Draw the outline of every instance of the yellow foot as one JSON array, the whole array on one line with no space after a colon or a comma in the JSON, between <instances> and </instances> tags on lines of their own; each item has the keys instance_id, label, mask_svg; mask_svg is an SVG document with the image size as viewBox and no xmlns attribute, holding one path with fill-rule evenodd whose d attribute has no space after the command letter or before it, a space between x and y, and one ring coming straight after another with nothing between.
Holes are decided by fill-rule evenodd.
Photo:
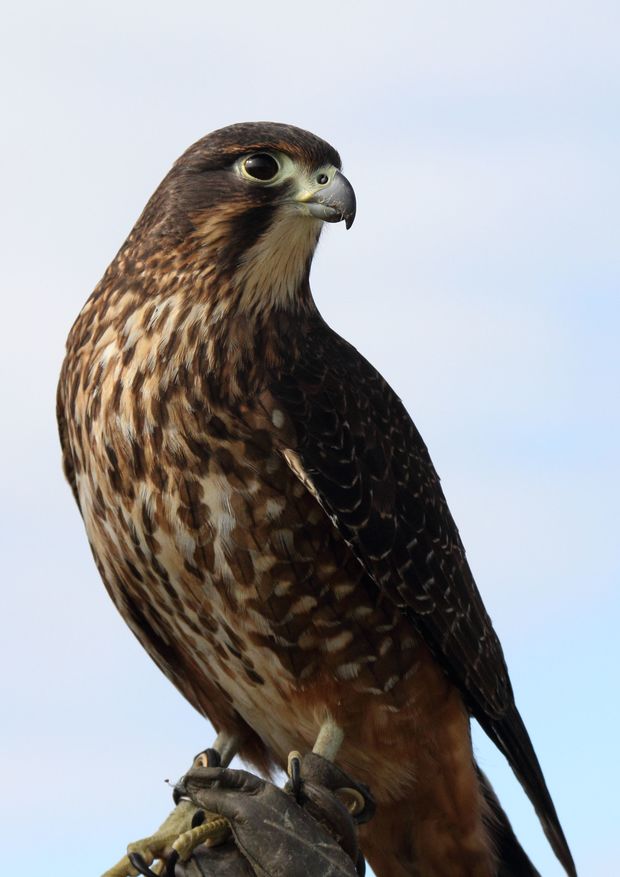
<instances>
[{"instance_id":1,"label":"yellow foot","mask_svg":"<svg viewBox=\"0 0 620 877\"><path fill-rule=\"evenodd\" d=\"M190 801L181 801L157 830L154 834L129 844L127 848L127 854L112 868L104 873L103 877L134 877L141 872L132 864L130 856L138 855L147 867L156 863L151 870L156 874L161 873L167 857L171 854L175 841L181 836L192 829L192 821L197 809Z\"/></svg>"},{"instance_id":2,"label":"yellow foot","mask_svg":"<svg viewBox=\"0 0 620 877\"><path fill-rule=\"evenodd\" d=\"M104 877L134 877L148 869L155 875L163 874L165 868L168 873L174 873L174 865L179 861L183 862L187 861L196 847L202 844L210 846L219 844L228 838L230 831L229 822L225 819L198 809L190 802L183 800L153 835L129 844L127 854L112 868L105 872ZM199 815L204 821L199 824L195 824Z\"/></svg>"},{"instance_id":3,"label":"yellow foot","mask_svg":"<svg viewBox=\"0 0 620 877\"><path fill-rule=\"evenodd\" d=\"M199 809L189 800L181 800L154 834L129 844L127 848L127 854L101 877L135 877L139 874L173 874L176 861L186 861L197 846L203 843L214 845L220 843L228 837L229 827L227 820ZM195 757L193 767L217 766L228 763L234 754L236 741L222 736L217 739L213 749L209 749Z\"/></svg>"}]
</instances>

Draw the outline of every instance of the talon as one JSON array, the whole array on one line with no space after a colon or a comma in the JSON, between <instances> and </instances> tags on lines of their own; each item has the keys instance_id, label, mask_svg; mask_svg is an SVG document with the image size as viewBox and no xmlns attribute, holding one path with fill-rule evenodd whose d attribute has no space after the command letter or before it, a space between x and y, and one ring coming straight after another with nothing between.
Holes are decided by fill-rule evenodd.
<instances>
[{"instance_id":1,"label":"talon","mask_svg":"<svg viewBox=\"0 0 620 877\"><path fill-rule=\"evenodd\" d=\"M203 824L205 820L206 816L205 811L198 809L194 814L192 818L191 824L191 828L195 828Z\"/></svg>"},{"instance_id":2,"label":"talon","mask_svg":"<svg viewBox=\"0 0 620 877\"><path fill-rule=\"evenodd\" d=\"M297 803L299 803L301 794L301 754L297 751L292 751L288 757L288 765L287 770L291 783L291 791Z\"/></svg>"},{"instance_id":3,"label":"talon","mask_svg":"<svg viewBox=\"0 0 620 877\"><path fill-rule=\"evenodd\" d=\"M178 851L173 850L167 859L165 873L165 877L175 877L175 871L176 865L180 858Z\"/></svg>"},{"instance_id":4,"label":"talon","mask_svg":"<svg viewBox=\"0 0 620 877\"><path fill-rule=\"evenodd\" d=\"M149 866L141 853L137 852L131 852L126 856L131 864L138 872L146 877L159 877Z\"/></svg>"},{"instance_id":5,"label":"talon","mask_svg":"<svg viewBox=\"0 0 620 877\"><path fill-rule=\"evenodd\" d=\"M195 758L193 763L193 767L209 767L213 768L220 767L222 759L220 753L217 749L211 747L198 754Z\"/></svg>"},{"instance_id":6,"label":"talon","mask_svg":"<svg viewBox=\"0 0 620 877\"><path fill-rule=\"evenodd\" d=\"M366 804L364 797L358 790L350 787L344 787L335 790L335 795L347 809L352 816L358 816L364 811Z\"/></svg>"},{"instance_id":7,"label":"talon","mask_svg":"<svg viewBox=\"0 0 620 877\"><path fill-rule=\"evenodd\" d=\"M205 753L207 757L208 767L212 767L216 768L221 766L222 759L220 753L217 749L213 748L208 748Z\"/></svg>"}]
</instances>

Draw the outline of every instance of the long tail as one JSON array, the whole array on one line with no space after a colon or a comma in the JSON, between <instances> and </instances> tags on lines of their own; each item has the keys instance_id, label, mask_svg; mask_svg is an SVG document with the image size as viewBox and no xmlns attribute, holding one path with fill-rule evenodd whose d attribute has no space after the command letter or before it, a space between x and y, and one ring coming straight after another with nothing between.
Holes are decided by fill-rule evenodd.
<instances>
[{"instance_id":1,"label":"long tail","mask_svg":"<svg viewBox=\"0 0 620 877\"><path fill-rule=\"evenodd\" d=\"M492 838L498 861L497 877L540 877L540 875L521 846L503 809L488 779L481 770L477 768L481 789L489 810L489 817L486 821L488 830Z\"/></svg>"},{"instance_id":2,"label":"long tail","mask_svg":"<svg viewBox=\"0 0 620 877\"><path fill-rule=\"evenodd\" d=\"M577 877L576 868L540 766L525 726L515 706L510 714L500 721L491 721L477 716L479 722L487 734L505 756L535 809L545 833L557 857L569 877Z\"/></svg>"}]
</instances>

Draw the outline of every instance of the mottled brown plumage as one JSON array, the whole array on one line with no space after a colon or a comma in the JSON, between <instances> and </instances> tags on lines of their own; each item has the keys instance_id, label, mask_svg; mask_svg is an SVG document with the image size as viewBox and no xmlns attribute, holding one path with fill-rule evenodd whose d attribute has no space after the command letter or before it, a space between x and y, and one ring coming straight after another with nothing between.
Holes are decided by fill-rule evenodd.
<instances>
[{"instance_id":1,"label":"mottled brown plumage","mask_svg":"<svg viewBox=\"0 0 620 877\"><path fill-rule=\"evenodd\" d=\"M339 760L348 772L371 786L379 804L374 835L365 839L365 851L380 877L410 874L445 875L535 874L485 780L475 770L469 734L469 714L474 715L505 754L534 803L553 846L569 874L575 869L527 733L516 709L502 651L473 580L464 551L425 446L398 398L371 365L322 321L310 293L308 272L323 220L339 218L326 194L342 183L338 153L314 135L286 126L265 123L233 126L209 135L185 152L161 184L72 328L59 386L58 411L65 470L82 513L96 562L110 595L140 642L175 685L220 730L241 735L243 755L263 768L284 763L289 749L311 747L326 716L331 715L346 733ZM273 180L255 180L246 173L245 156L275 155L279 170Z\"/></svg>"}]
</instances>

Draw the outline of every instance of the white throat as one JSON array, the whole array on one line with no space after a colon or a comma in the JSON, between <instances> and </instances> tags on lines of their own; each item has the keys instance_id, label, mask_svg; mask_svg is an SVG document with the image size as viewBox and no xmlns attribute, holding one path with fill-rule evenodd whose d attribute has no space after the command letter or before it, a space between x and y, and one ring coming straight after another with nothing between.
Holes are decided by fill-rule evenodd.
<instances>
[{"instance_id":1,"label":"white throat","mask_svg":"<svg viewBox=\"0 0 620 877\"><path fill-rule=\"evenodd\" d=\"M258 312L266 308L292 308L295 304L311 258L318 242L323 222L307 216L302 216L297 208L292 206L280 209L268 231L249 249L233 278L233 285L241 291L240 307L242 311Z\"/></svg>"}]
</instances>

